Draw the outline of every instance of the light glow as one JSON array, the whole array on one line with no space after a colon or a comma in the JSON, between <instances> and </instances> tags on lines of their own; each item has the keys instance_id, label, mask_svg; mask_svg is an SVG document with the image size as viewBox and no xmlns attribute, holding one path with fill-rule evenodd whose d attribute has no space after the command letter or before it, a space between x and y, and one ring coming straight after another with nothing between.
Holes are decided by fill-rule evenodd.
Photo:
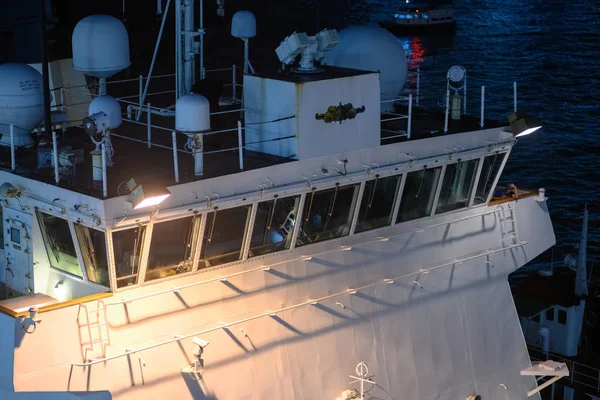
<instances>
[{"instance_id":1,"label":"light glow","mask_svg":"<svg viewBox=\"0 0 600 400\"><path fill-rule=\"evenodd\" d=\"M516 138L531 134L532 133L541 128L543 126L539 126L535 127L527 129L521 133L515 136Z\"/></svg>"},{"instance_id":2,"label":"light glow","mask_svg":"<svg viewBox=\"0 0 600 400\"><path fill-rule=\"evenodd\" d=\"M171 195L169 194L166 194L162 195L151 197L146 198L139 203L139 204L134 207L135 210L140 209L148 207L157 205L161 203Z\"/></svg>"}]
</instances>

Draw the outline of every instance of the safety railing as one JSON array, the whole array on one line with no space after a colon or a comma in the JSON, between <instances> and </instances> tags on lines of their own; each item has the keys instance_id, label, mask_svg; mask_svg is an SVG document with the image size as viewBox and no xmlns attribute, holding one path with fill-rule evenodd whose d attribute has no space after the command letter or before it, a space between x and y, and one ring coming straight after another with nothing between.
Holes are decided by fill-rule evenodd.
<instances>
[{"instance_id":1,"label":"safety railing","mask_svg":"<svg viewBox=\"0 0 600 400\"><path fill-rule=\"evenodd\" d=\"M576 384L590 389L597 393L600 392L600 369L595 368L560 356L552 353L546 353L534 347L528 346L529 355L532 361L542 361L551 360L566 363L571 376L562 379L568 379L571 384Z\"/></svg>"}]
</instances>

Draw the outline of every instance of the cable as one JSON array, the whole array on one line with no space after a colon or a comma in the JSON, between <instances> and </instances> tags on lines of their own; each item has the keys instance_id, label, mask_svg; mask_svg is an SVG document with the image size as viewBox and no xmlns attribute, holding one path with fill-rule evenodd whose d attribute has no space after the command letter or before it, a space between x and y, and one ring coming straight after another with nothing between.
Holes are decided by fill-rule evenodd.
<instances>
[{"instance_id":1,"label":"cable","mask_svg":"<svg viewBox=\"0 0 600 400\"><path fill-rule=\"evenodd\" d=\"M278 122L285 120L296 118L295 114L291 116L275 119L270 121L265 121L249 123L248 122L244 124L246 126L251 125L255 125L271 123Z\"/></svg>"}]
</instances>

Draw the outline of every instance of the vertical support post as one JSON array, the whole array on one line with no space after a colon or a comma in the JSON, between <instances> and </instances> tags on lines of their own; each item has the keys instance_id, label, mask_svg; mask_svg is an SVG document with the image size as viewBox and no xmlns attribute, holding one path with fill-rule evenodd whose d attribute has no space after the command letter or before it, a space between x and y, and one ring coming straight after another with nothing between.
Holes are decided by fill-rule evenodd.
<instances>
[{"instance_id":1,"label":"vertical support post","mask_svg":"<svg viewBox=\"0 0 600 400\"><path fill-rule=\"evenodd\" d=\"M139 78L139 91L138 98L139 102L138 106L139 106L138 110L138 114L141 114L142 112L143 100L144 102L143 95L143 75L140 74L138 80Z\"/></svg>"},{"instance_id":2,"label":"vertical support post","mask_svg":"<svg viewBox=\"0 0 600 400\"><path fill-rule=\"evenodd\" d=\"M102 158L102 179L103 193L103 197L106 198L107 196L107 166L106 147L103 139L101 144Z\"/></svg>"},{"instance_id":3,"label":"vertical support post","mask_svg":"<svg viewBox=\"0 0 600 400\"><path fill-rule=\"evenodd\" d=\"M485 86L481 86L481 99L480 118L480 127L483 128L484 126L484 111L485 105L484 107L485 101Z\"/></svg>"},{"instance_id":4,"label":"vertical support post","mask_svg":"<svg viewBox=\"0 0 600 400\"><path fill-rule=\"evenodd\" d=\"M445 118L444 129L444 133L447 133L448 129L449 108L449 100L450 94L449 89L447 89L445 103Z\"/></svg>"},{"instance_id":5,"label":"vertical support post","mask_svg":"<svg viewBox=\"0 0 600 400\"><path fill-rule=\"evenodd\" d=\"M467 75L465 72L464 85L463 89L464 93L463 110L463 115L466 115L467 103Z\"/></svg>"},{"instance_id":6,"label":"vertical support post","mask_svg":"<svg viewBox=\"0 0 600 400\"><path fill-rule=\"evenodd\" d=\"M237 123L238 137L238 146L239 160L239 164L240 170L244 170L243 157L243 149L242 128L242 124L240 120L239 119Z\"/></svg>"},{"instance_id":7,"label":"vertical support post","mask_svg":"<svg viewBox=\"0 0 600 400\"><path fill-rule=\"evenodd\" d=\"M151 123L151 102L147 103L147 142L148 148L152 148L152 142Z\"/></svg>"},{"instance_id":8,"label":"vertical support post","mask_svg":"<svg viewBox=\"0 0 600 400\"><path fill-rule=\"evenodd\" d=\"M184 44L183 58L184 70L183 93L187 94L191 92L193 81L193 66L194 62L193 43L194 15L194 0L186 0L184 3L184 28L182 33Z\"/></svg>"},{"instance_id":9,"label":"vertical support post","mask_svg":"<svg viewBox=\"0 0 600 400\"><path fill-rule=\"evenodd\" d=\"M249 39L247 38L245 38L241 40L245 41L244 42L244 75L246 75L248 74L249 66Z\"/></svg>"},{"instance_id":10,"label":"vertical support post","mask_svg":"<svg viewBox=\"0 0 600 400\"><path fill-rule=\"evenodd\" d=\"M178 158L177 149L176 132L172 130L172 136L173 152L174 166L175 182L179 184L179 179Z\"/></svg>"},{"instance_id":11,"label":"vertical support post","mask_svg":"<svg viewBox=\"0 0 600 400\"><path fill-rule=\"evenodd\" d=\"M181 87L181 0L175 0L175 51L175 65L176 94L175 98L176 100L180 97Z\"/></svg>"},{"instance_id":12,"label":"vertical support post","mask_svg":"<svg viewBox=\"0 0 600 400\"><path fill-rule=\"evenodd\" d=\"M205 36L203 17L203 0L199 0L199 18L200 40L200 48L199 67L201 80L205 79L204 56L204 34Z\"/></svg>"},{"instance_id":13,"label":"vertical support post","mask_svg":"<svg viewBox=\"0 0 600 400\"><path fill-rule=\"evenodd\" d=\"M60 111L63 111L64 113L65 107L65 95L64 86L61 86L60 91L60 102L61 104Z\"/></svg>"},{"instance_id":14,"label":"vertical support post","mask_svg":"<svg viewBox=\"0 0 600 400\"><path fill-rule=\"evenodd\" d=\"M416 87L416 106L419 106L420 88L420 68L417 68L417 72Z\"/></svg>"},{"instance_id":15,"label":"vertical support post","mask_svg":"<svg viewBox=\"0 0 600 400\"><path fill-rule=\"evenodd\" d=\"M58 161L58 152L57 143L56 132L52 131L53 154L54 166L55 182L58 186L59 182L59 178Z\"/></svg>"},{"instance_id":16,"label":"vertical support post","mask_svg":"<svg viewBox=\"0 0 600 400\"><path fill-rule=\"evenodd\" d=\"M232 97L234 101L235 101L237 94L237 77L236 64L233 64L232 69Z\"/></svg>"},{"instance_id":17,"label":"vertical support post","mask_svg":"<svg viewBox=\"0 0 600 400\"><path fill-rule=\"evenodd\" d=\"M15 148L14 145L14 125L12 122L10 125L10 142L11 150L10 148L11 154L11 170L14 172L16 169Z\"/></svg>"},{"instance_id":18,"label":"vertical support post","mask_svg":"<svg viewBox=\"0 0 600 400\"><path fill-rule=\"evenodd\" d=\"M407 129L407 139L410 140L411 136L412 115L412 94L409 94L408 114Z\"/></svg>"},{"instance_id":19,"label":"vertical support post","mask_svg":"<svg viewBox=\"0 0 600 400\"><path fill-rule=\"evenodd\" d=\"M157 15L162 15L163 13L162 4L162 0L157 0Z\"/></svg>"},{"instance_id":20,"label":"vertical support post","mask_svg":"<svg viewBox=\"0 0 600 400\"><path fill-rule=\"evenodd\" d=\"M42 84L44 108L44 134L47 138L52 128L50 108L50 104L51 102L50 97L49 74L49 66L47 46L46 0L39 0L40 26L41 37L40 40L42 79Z\"/></svg>"},{"instance_id":21,"label":"vertical support post","mask_svg":"<svg viewBox=\"0 0 600 400\"><path fill-rule=\"evenodd\" d=\"M513 85L513 91L514 107L514 111L516 114L517 110L517 82L515 81Z\"/></svg>"},{"instance_id":22,"label":"vertical support post","mask_svg":"<svg viewBox=\"0 0 600 400\"><path fill-rule=\"evenodd\" d=\"M106 95L107 93L107 87L106 78L99 78L99 95Z\"/></svg>"}]
</instances>

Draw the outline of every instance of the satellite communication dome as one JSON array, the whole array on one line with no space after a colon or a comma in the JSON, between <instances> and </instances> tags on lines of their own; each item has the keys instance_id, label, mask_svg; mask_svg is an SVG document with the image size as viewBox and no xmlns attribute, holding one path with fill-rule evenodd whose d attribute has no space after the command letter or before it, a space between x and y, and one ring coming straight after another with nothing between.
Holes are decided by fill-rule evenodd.
<instances>
[{"instance_id":1,"label":"satellite communication dome","mask_svg":"<svg viewBox=\"0 0 600 400\"><path fill-rule=\"evenodd\" d=\"M129 42L127 30L120 20L111 16L103 15L94 15L85 18L78 22L73 32L72 40L73 64L74 69L98 78L104 78L112 76L130 65Z\"/></svg>"},{"instance_id":2,"label":"satellite communication dome","mask_svg":"<svg viewBox=\"0 0 600 400\"><path fill-rule=\"evenodd\" d=\"M256 21L255 17L253 13L249 11L239 11L234 14L232 20L231 35L236 38L245 39L251 38L256 36Z\"/></svg>"},{"instance_id":3,"label":"satellite communication dome","mask_svg":"<svg viewBox=\"0 0 600 400\"><path fill-rule=\"evenodd\" d=\"M103 123L103 128L112 129L118 128L122 123L122 112L120 104L114 97L106 95L101 95L93 99L88 108L88 115L90 117L99 113L103 113L107 116Z\"/></svg>"},{"instance_id":4,"label":"satellite communication dome","mask_svg":"<svg viewBox=\"0 0 600 400\"><path fill-rule=\"evenodd\" d=\"M399 96L403 89L407 75L407 59L402 45L393 34L383 28L371 26L352 26L339 32L340 42L327 53L322 62L323 65L343 67L369 71L380 71L380 90L381 100L389 100ZM381 107L381 111L388 111L393 108L393 103L384 103Z\"/></svg>"},{"instance_id":5,"label":"satellite communication dome","mask_svg":"<svg viewBox=\"0 0 600 400\"><path fill-rule=\"evenodd\" d=\"M10 145L10 125L13 124L13 142L16 147L33 146L34 141L30 134L42 121L44 117L44 107L42 83L42 75L35 69L25 64L18 64L9 63L0 65L0 132L2 136L0 140L0 145Z\"/></svg>"},{"instance_id":6,"label":"satellite communication dome","mask_svg":"<svg viewBox=\"0 0 600 400\"><path fill-rule=\"evenodd\" d=\"M175 113L176 120L175 122L176 130L185 133L197 133L210 130L210 112L209 101L203 96L196 94L190 94L180 97L176 102Z\"/></svg>"}]
</instances>

